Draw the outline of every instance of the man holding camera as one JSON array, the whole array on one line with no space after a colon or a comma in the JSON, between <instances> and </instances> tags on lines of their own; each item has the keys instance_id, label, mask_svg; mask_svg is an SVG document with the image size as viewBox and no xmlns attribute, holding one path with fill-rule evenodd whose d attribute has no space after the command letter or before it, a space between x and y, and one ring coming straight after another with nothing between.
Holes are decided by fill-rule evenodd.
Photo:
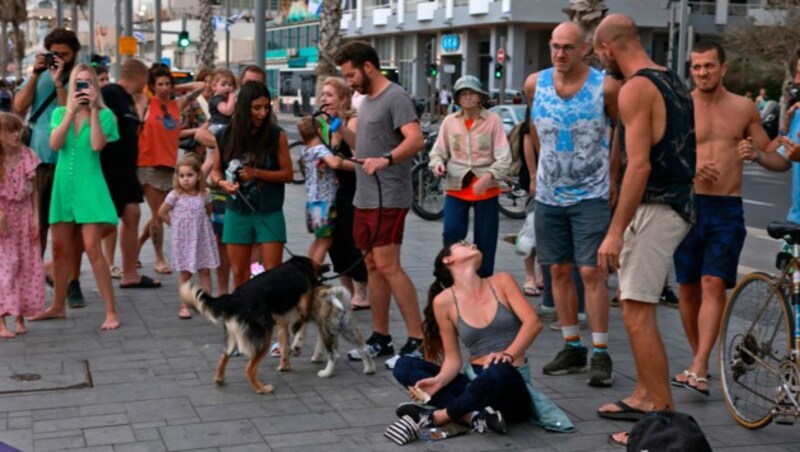
<instances>
[{"instance_id":1,"label":"man holding camera","mask_svg":"<svg viewBox=\"0 0 800 452\"><path fill-rule=\"evenodd\" d=\"M22 116L29 112L28 123L30 130L30 139L29 146L37 155L41 161L36 173L36 188L38 195L37 203L39 210L39 235L42 256L46 250L50 201L57 154L50 147L50 121L53 110L58 106L66 104L68 79L74 65L81 46L75 32L62 28L56 28L43 39L46 52L37 54L30 77L20 88L14 99L14 112ZM80 252L74 252L75 261L68 288L68 301L71 307L82 307L85 303L77 280L80 268Z\"/></svg>"}]
</instances>

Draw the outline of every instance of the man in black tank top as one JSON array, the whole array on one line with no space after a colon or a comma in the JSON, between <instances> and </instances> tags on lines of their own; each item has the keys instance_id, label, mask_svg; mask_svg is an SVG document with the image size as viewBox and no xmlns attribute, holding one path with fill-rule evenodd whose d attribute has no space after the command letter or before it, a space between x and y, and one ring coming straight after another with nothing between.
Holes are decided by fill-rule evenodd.
<instances>
[{"instance_id":1,"label":"man in black tank top","mask_svg":"<svg viewBox=\"0 0 800 452\"><path fill-rule=\"evenodd\" d=\"M609 73L626 80L619 94L620 124L620 141L625 167L618 203L607 235L598 251L598 262L601 267L612 271L618 270L624 321L631 343L637 370L637 383L633 393L625 399L599 407L598 415L605 418L635 420L649 411L675 408L670 389L667 357L656 321L656 309L673 253L688 231L695 216L693 186L695 163L695 142L693 105L690 92L675 74L653 62L642 47L635 23L627 16L616 14L605 17L594 34L594 49ZM627 443L627 432L612 435L611 441L619 445Z\"/></svg>"}]
</instances>

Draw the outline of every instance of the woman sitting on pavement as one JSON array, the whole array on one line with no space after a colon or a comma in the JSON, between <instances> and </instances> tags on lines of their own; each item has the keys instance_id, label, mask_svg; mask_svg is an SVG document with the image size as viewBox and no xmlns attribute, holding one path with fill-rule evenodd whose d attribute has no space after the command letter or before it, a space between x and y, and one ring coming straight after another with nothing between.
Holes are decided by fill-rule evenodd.
<instances>
[{"instance_id":1,"label":"woman sitting on pavement","mask_svg":"<svg viewBox=\"0 0 800 452\"><path fill-rule=\"evenodd\" d=\"M526 365L525 352L542 329L542 325L512 276L502 272L488 278L481 278L477 272L481 265L482 255L475 245L460 241L446 247L438 254L434 266L435 280L430 288L423 322L425 359L401 356L394 369L394 376L403 385L409 387L412 398L420 399L414 392L421 390L431 397L429 403L436 409L415 403L403 403L397 409L397 417L409 416L422 428L458 421L465 422L481 433L489 429L498 433L506 434L506 422L530 421L533 413L526 381L519 368ZM462 373L462 358L459 347L458 337L469 351L470 366L463 366L467 374ZM475 373L471 381L468 375Z\"/></svg>"}]
</instances>

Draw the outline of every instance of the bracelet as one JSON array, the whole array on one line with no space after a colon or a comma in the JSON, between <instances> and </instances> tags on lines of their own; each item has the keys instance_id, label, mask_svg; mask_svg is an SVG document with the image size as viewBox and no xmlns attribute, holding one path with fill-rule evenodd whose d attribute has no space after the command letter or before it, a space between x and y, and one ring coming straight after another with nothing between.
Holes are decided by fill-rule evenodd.
<instances>
[{"instance_id":1,"label":"bracelet","mask_svg":"<svg viewBox=\"0 0 800 452\"><path fill-rule=\"evenodd\" d=\"M753 161L757 163L761 162L762 158L762 153L760 150L756 150L757 154L755 159Z\"/></svg>"},{"instance_id":2,"label":"bracelet","mask_svg":"<svg viewBox=\"0 0 800 452\"><path fill-rule=\"evenodd\" d=\"M514 357L508 353L506 352L501 352L501 354L508 357L513 361L514 359Z\"/></svg>"}]
</instances>

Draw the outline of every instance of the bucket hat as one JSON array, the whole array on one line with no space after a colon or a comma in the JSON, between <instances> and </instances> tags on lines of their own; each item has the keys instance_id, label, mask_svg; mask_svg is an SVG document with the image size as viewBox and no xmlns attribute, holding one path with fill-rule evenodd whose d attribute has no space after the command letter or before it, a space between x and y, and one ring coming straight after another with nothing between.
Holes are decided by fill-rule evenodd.
<instances>
[{"instance_id":1,"label":"bucket hat","mask_svg":"<svg viewBox=\"0 0 800 452\"><path fill-rule=\"evenodd\" d=\"M466 75L459 78L455 83L453 88L454 92L454 98L458 96L460 90L465 89L469 89L485 96L488 94L482 89L482 85L480 81L477 77L470 75Z\"/></svg>"}]
</instances>

